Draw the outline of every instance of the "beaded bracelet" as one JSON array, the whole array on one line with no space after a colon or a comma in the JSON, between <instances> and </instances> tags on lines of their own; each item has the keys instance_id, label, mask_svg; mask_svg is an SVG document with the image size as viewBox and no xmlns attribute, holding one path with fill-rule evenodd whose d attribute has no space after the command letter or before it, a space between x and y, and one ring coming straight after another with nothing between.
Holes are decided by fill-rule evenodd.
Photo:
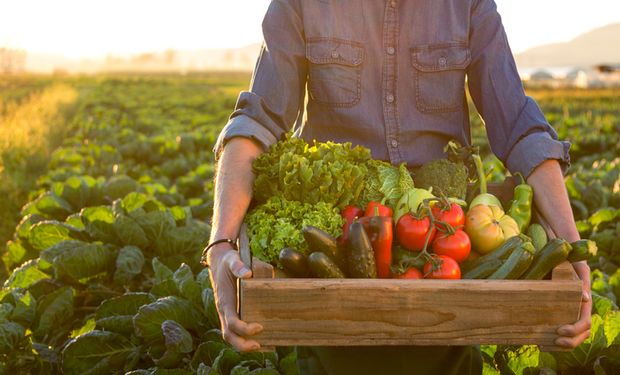
<instances>
[{"instance_id":1,"label":"beaded bracelet","mask_svg":"<svg viewBox=\"0 0 620 375\"><path fill-rule=\"evenodd\" d=\"M234 250L238 250L236 240L234 240L229 238L225 238L223 239L219 239L212 242L206 246L202 252L201 258L200 261L203 266L208 267L209 267L207 260L207 255L209 250L214 246L221 243L229 243L232 247Z\"/></svg>"}]
</instances>

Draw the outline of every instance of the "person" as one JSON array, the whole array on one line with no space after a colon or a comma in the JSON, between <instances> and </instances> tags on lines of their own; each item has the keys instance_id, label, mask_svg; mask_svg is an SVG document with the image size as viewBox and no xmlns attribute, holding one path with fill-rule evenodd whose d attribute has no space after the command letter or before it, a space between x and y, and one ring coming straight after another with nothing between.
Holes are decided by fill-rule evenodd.
<instances>
[{"instance_id":1,"label":"person","mask_svg":"<svg viewBox=\"0 0 620 375\"><path fill-rule=\"evenodd\" d=\"M443 147L451 139L470 145L470 130L465 83L485 124L491 149L512 173L520 172L535 191L535 204L556 234L570 242L579 239L562 176L569 165L569 143L560 141L535 102L525 95L496 5L493 0L395 0L379 1L357 0L272 0L263 22L264 43L252 78L250 91L240 93L236 107L214 146L218 163L214 194L214 213L210 243L224 239L235 239L252 198L252 161L290 129L306 140L350 142L368 147L374 158L397 164L405 162L412 168L430 160L443 157ZM352 347L348 348L299 348L298 361L302 373L423 373L460 374L481 372L480 354L475 347ZM243 351L257 350L261 345L252 337L263 329L258 323L241 321L236 312L236 278L249 278L252 272L244 266L232 245L225 241L212 246L207 256L224 338L237 349ZM559 328L556 344L573 349L589 336L591 306L589 268L584 261L573 265L584 284L580 319L576 322Z\"/></svg>"}]
</instances>

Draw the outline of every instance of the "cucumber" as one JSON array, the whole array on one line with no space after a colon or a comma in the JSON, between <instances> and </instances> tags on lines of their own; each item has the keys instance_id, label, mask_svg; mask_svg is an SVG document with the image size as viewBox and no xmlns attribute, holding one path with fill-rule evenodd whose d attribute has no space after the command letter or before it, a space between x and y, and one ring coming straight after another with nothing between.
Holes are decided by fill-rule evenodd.
<instances>
[{"instance_id":1,"label":"cucumber","mask_svg":"<svg viewBox=\"0 0 620 375\"><path fill-rule=\"evenodd\" d=\"M502 245L490 253L471 261L468 261L462 264L461 267L462 272L466 273L485 264L486 263L498 259L502 260L506 260L515 249L519 246L525 241L525 237L519 235L511 237L505 241Z\"/></svg>"},{"instance_id":2,"label":"cucumber","mask_svg":"<svg viewBox=\"0 0 620 375\"><path fill-rule=\"evenodd\" d=\"M505 262L492 274L487 278L496 280L500 279L511 280L518 279L523 273L527 271L532 262L534 257L535 249L531 242L523 242L518 248L514 250Z\"/></svg>"},{"instance_id":3,"label":"cucumber","mask_svg":"<svg viewBox=\"0 0 620 375\"><path fill-rule=\"evenodd\" d=\"M491 275L498 269L499 269L504 262L500 259L490 259L490 260L462 274L462 279L484 279Z\"/></svg>"},{"instance_id":4,"label":"cucumber","mask_svg":"<svg viewBox=\"0 0 620 375\"><path fill-rule=\"evenodd\" d=\"M570 244L572 249L567 258L571 263L576 262L587 260L591 257L596 256L598 248L596 242L589 240L585 239L581 239Z\"/></svg>"},{"instance_id":5,"label":"cucumber","mask_svg":"<svg viewBox=\"0 0 620 375\"><path fill-rule=\"evenodd\" d=\"M527 234L532 240L532 241L537 253L545 246L548 241L547 233L541 225L536 223L534 223L529 226L527 230Z\"/></svg>"},{"instance_id":6,"label":"cucumber","mask_svg":"<svg viewBox=\"0 0 620 375\"><path fill-rule=\"evenodd\" d=\"M308 264L312 275L318 278L345 278L345 276L341 269L336 265L334 261L325 254L321 252L317 251L312 253L308 256Z\"/></svg>"},{"instance_id":7,"label":"cucumber","mask_svg":"<svg viewBox=\"0 0 620 375\"><path fill-rule=\"evenodd\" d=\"M365 231L363 224L358 221L354 221L350 226L348 242L348 271L350 276L354 278L376 278L376 267L374 253L370 240Z\"/></svg>"},{"instance_id":8,"label":"cucumber","mask_svg":"<svg viewBox=\"0 0 620 375\"><path fill-rule=\"evenodd\" d=\"M571 246L566 240L555 238L549 241L542 250L536 254L535 258L530 267L522 277L522 279L533 280L541 280L555 267L566 260L571 250Z\"/></svg>"},{"instance_id":9,"label":"cucumber","mask_svg":"<svg viewBox=\"0 0 620 375\"><path fill-rule=\"evenodd\" d=\"M292 248L285 248L280 251L279 256L279 261L280 263L288 274L294 277L298 277L300 278L307 277L309 272L308 264L308 260L306 255Z\"/></svg>"},{"instance_id":10,"label":"cucumber","mask_svg":"<svg viewBox=\"0 0 620 375\"><path fill-rule=\"evenodd\" d=\"M302 233L309 248L309 252L313 252L318 251L322 252L331 258L341 269L345 269L347 264L345 251L339 248L336 239L328 233L314 226L307 226L302 229Z\"/></svg>"}]
</instances>

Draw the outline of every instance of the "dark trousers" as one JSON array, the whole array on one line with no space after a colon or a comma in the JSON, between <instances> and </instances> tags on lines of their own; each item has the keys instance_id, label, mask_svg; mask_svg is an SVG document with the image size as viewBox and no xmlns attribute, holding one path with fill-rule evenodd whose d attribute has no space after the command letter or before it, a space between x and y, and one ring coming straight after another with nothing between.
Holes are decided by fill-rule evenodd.
<instances>
[{"instance_id":1,"label":"dark trousers","mask_svg":"<svg viewBox=\"0 0 620 375\"><path fill-rule=\"evenodd\" d=\"M427 375L467 375L482 374L482 361L479 347L474 346L361 346L359 347L296 347L298 366L301 375L344 375L348 374L365 375L412 375L416 374Z\"/></svg>"}]
</instances>

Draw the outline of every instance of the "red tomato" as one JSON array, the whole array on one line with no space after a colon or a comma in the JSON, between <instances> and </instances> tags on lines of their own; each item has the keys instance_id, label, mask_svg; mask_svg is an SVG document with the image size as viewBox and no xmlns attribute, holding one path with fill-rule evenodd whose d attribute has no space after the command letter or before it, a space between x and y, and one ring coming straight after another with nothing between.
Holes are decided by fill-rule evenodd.
<instances>
[{"instance_id":1,"label":"red tomato","mask_svg":"<svg viewBox=\"0 0 620 375\"><path fill-rule=\"evenodd\" d=\"M403 247L411 251L421 251L424 247L426 238L431 226L429 217L426 216L421 218L417 218L410 213L402 215L398 221L396 229L398 241ZM436 228L433 228L428 243L430 247L436 232Z\"/></svg>"},{"instance_id":2,"label":"red tomato","mask_svg":"<svg viewBox=\"0 0 620 375\"><path fill-rule=\"evenodd\" d=\"M441 233L435 237L432 246L434 253L441 255L447 255L459 263L463 262L469 255L471 251L471 243L467 234L462 229L458 229L453 233Z\"/></svg>"},{"instance_id":3,"label":"red tomato","mask_svg":"<svg viewBox=\"0 0 620 375\"><path fill-rule=\"evenodd\" d=\"M371 217L372 216L385 216L392 217L393 213L391 208L380 203L381 202L372 201L368 203L368 204L365 211L365 216Z\"/></svg>"},{"instance_id":4,"label":"red tomato","mask_svg":"<svg viewBox=\"0 0 620 375\"><path fill-rule=\"evenodd\" d=\"M404 273L394 275L393 278L402 279L423 279L423 276L421 271L414 267L412 267L407 269Z\"/></svg>"},{"instance_id":5,"label":"red tomato","mask_svg":"<svg viewBox=\"0 0 620 375\"><path fill-rule=\"evenodd\" d=\"M447 223L455 229L463 227L465 224L465 214L462 207L455 203L451 203L448 208L443 204L436 204L432 206L431 210L435 220ZM444 227L441 223L437 223L437 228L443 229Z\"/></svg>"},{"instance_id":6,"label":"red tomato","mask_svg":"<svg viewBox=\"0 0 620 375\"><path fill-rule=\"evenodd\" d=\"M461 279L461 271L459 266L457 262L453 259L448 256L442 255L438 255L437 258L442 262L438 269L432 270L433 266L430 261L425 264L423 270L425 278L436 279Z\"/></svg>"}]
</instances>

